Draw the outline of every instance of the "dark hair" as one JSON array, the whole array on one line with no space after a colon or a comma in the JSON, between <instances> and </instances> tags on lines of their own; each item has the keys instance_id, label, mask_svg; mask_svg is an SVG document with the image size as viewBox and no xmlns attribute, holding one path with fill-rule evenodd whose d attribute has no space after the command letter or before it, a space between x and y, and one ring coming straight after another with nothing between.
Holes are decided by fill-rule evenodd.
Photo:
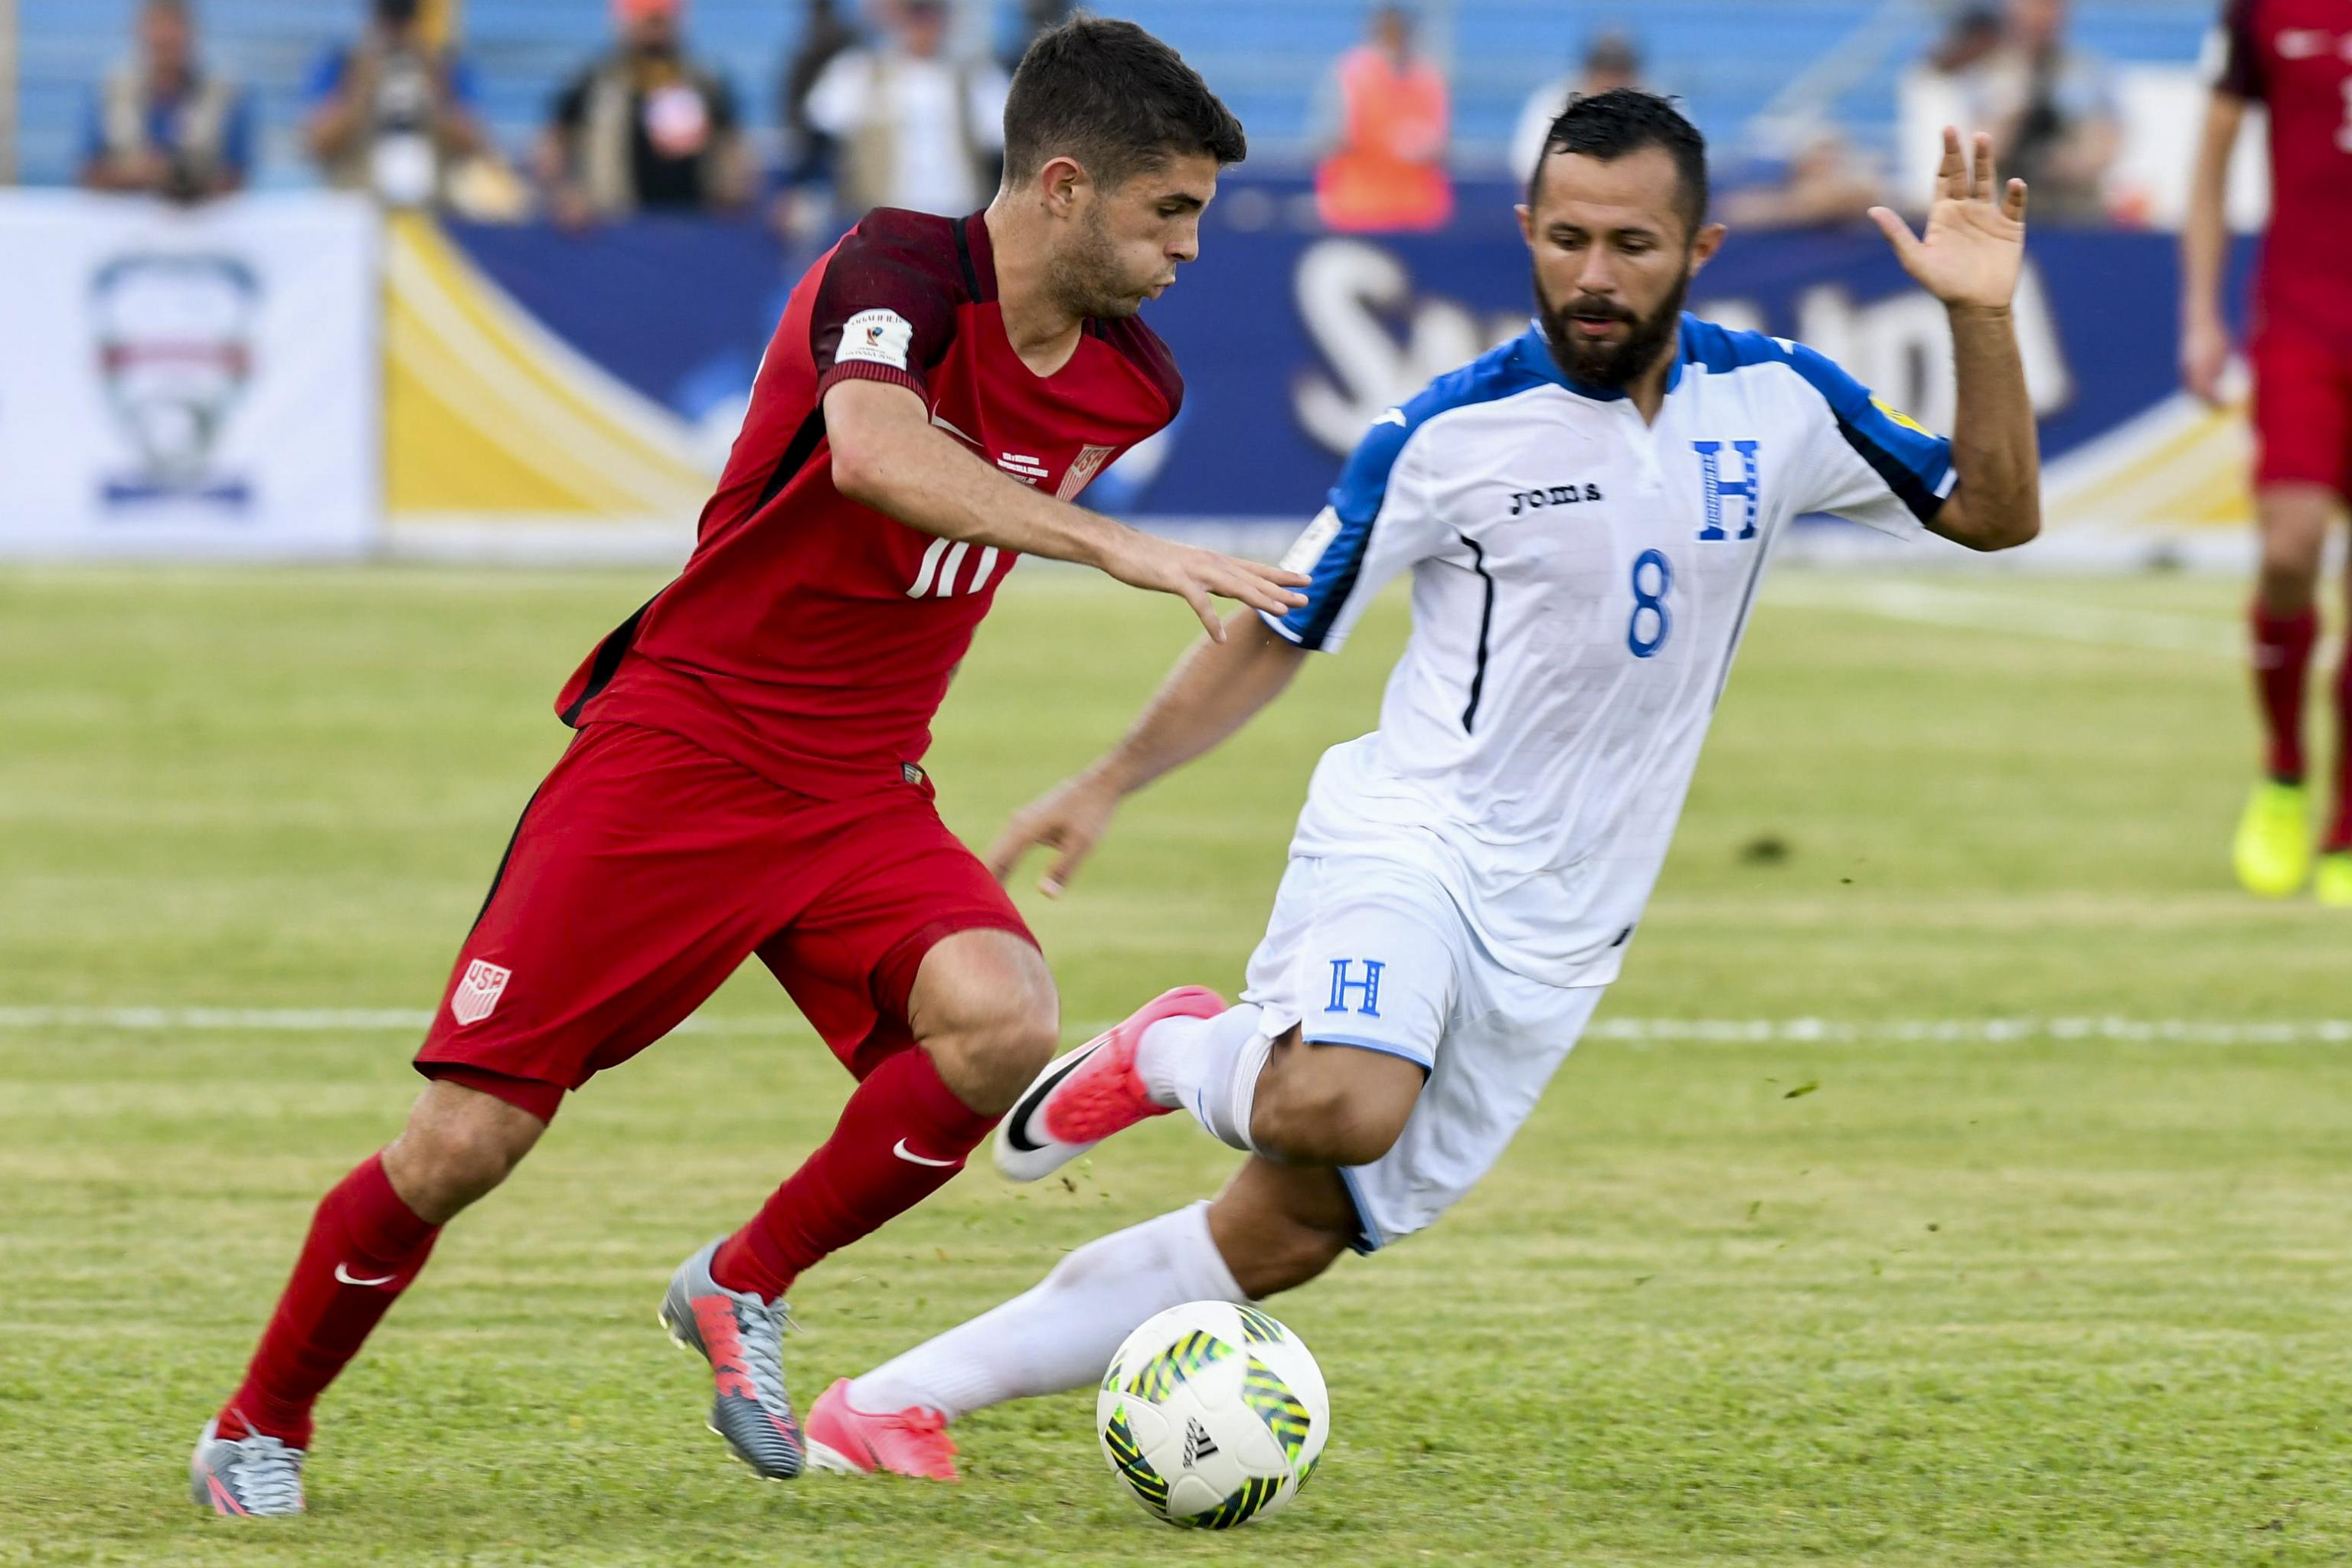
<instances>
[{"instance_id":1,"label":"dark hair","mask_svg":"<svg viewBox=\"0 0 2352 1568\"><path fill-rule=\"evenodd\" d=\"M1679 174L1679 205L1693 235L1704 223L1710 200L1706 141L1695 125L1666 98L1633 89L1615 89L1603 93L1572 98L1550 126L1528 186L1529 205L1534 206L1545 163L1554 153L1589 156L1608 163L1652 146L1663 149L1672 156Z\"/></svg>"},{"instance_id":2,"label":"dark hair","mask_svg":"<svg viewBox=\"0 0 2352 1568\"><path fill-rule=\"evenodd\" d=\"M1077 160L1098 184L1111 187L1176 155L1206 154L1225 166L1246 157L1246 136L1240 121L1174 49L1132 23L1080 13L1033 41L1013 75L1004 119L1007 180L1025 181L1056 155Z\"/></svg>"}]
</instances>

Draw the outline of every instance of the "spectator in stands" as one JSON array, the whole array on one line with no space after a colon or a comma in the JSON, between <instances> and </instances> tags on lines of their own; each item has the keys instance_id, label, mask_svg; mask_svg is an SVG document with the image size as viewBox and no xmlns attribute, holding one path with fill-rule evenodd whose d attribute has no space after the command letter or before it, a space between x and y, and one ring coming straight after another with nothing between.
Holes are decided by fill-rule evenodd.
<instances>
[{"instance_id":1,"label":"spectator in stands","mask_svg":"<svg viewBox=\"0 0 2352 1568\"><path fill-rule=\"evenodd\" d=\"M1980 3L1965 6L1954 15L1947 30L1927 59L1927 68L1941 76L1961 76L1986 61L1999 50L2005 37L2002 11L1998 5Z\"/></svg>"},{"instance_id":2,"label":"spectator in stands","mask_svg":"<svg viewBox=\"0 0 2352 1568\"><path fill-rule=\"evenodd\" d=\"M688 58L682 38L683 0L614 0L615 45L562 91L539 150L539 171L559 221L572 224L620 217L635 212L713 212L742 207L753 197L756 174L732 90L722 76Z\"/></svg>"},{"instance_id":3,"label":"spectator in stands","mask_svg":"<svg viewBox=\"0 0 2352 1568\"><path fill-rule=\"evenodd\" d=\"M835 0L807 0L794 47L786 60L780 85L779 104L786 139L779 195L773 211L776 226L788 241L805 242L815 237L830 210L820 188L830 184L837 157L837 143L809 119L807 103L816 85L834 60L855 47L858 36L839 13Z\"/></svg>"},{"instance_id":4,"label":"spectator in stands","mask_svg":"<svg viewBox=\"0 0 2352 1568\"><path fill-rule=\"evenodd\" d=\"M205 70L199 60L194 16L188 0L146 0L137 17L137 52L109 75L91 101L80 183L94 190L156 195L191 202L232 193L247 183L252 156L253 123L249 99L229 79Z\"/></svg>"},{"instance_id":5,"label":"spectator in stands","mask_svg":"<svg viewBox=\"0 0 2352 1568\"><path fill-rule=\"evenodd\" d=\"M879 205L960 217L986 205L999 181L1008 79L992 59L954 59L948 51L949 8L944 0L897 0L887 14L886 37L878 47L845 52L829 66L807 101L810 122L838 143L836 205L839 217L852 221Z\"/></svg>"},{"instance_id":6,"label":"spectator in stands","mask_svg":"<svg viewBox=\"0 0 2352 1568\"><path fill-rule=\"evenodd\" d=\"M353 47L331 48L315 67L309 87L310 108L304 132L309 150L331 184L341 188L368 191L390 205L410 207L434 205L446 198L454 174L468 162L485 157L490 145L474 111L476 90L471 70L461 58L429 37L419 0L371 0L372 19L362 39Z\"/></svg>"},{"instance_id":7,"label":"spectator in stands","mask_svg":"<svg viewBox=\"0 0 2352 1568\"><path fill-rule=\"evenodd\" d=\"M1639 48L1632 36L1622 29L1608 29L1591 37L1577 69L1546 82L1527 97L1510 144L1511 165L1515 174L1532 171L1540 159L1552 123L1572 97L1595 95L1620 88L1649 90Z\"/></svg>"},{"instance_id":8,"label":"spectator in stands","mask_svg":"<svg viewBox=\"0 0 2352 1568\"><path fill-rule=\"evenodd\" d=\"M1414 48L1412 15L1402 5L1383 5L1372 13L1370 39L1342 58L1334 71L1327 121L1336 123L1329 152L1317 170L1318 206L1325 226L1340 231L1425 231L1443 227L1452 217L1453 192L1445 164L1450 117L1449 89L1442 69Z\"/></svg>"},{"instance_id":9,"label":"spectator in stands","mask_svg":"<svg viewBox=\"0 0 2352 1568\"><path fill-rule=\"evenodd\" d=\"M2001 46L1961 78L1969 123L1990 128L2001 171L2030 182L2038 217L2084 220L2105 216L2105 180L2120 149L2121 134L2113 74L2105 60L2067 44L2068 8L2065 0L2009 0Z\"/></svg>"}]
</instances>

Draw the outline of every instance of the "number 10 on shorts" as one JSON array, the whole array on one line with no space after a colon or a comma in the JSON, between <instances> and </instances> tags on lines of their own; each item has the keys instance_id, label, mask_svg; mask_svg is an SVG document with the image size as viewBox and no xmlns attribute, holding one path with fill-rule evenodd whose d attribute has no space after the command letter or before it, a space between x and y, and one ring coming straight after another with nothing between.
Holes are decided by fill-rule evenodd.
<instances>
[{"instance_id":1,"label":"number 10 on shorts","mask_svg":"<svg viewBox=\"0 0 2352 1568\"><path fill-rule=\"evenodd\" d=\"M1350 1011L1349 1004L1351 997L1359 1001L1353 1010L1362 1016L1379 1018L1378 1003L1381 981L1384 964L1379 961L1333 960L1331 991L1327 1014L1342 1014ZM1357 962L1360 962L1362 973L1360 978L1356 973Z\"/></svg>"}]
</instances>

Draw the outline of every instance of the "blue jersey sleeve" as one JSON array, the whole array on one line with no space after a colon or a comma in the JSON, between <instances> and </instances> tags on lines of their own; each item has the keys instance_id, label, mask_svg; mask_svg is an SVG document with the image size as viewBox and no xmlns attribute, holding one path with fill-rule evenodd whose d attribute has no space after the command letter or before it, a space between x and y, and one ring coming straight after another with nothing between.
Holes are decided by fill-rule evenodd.
<instances>
[{"instance_id":1,"label":"blue jersey sleeve","mask_svg":"<svg viewBox=\"0 0 2352 1568\"><path fill-rule=\"evenodd\" d=\"M1284 560L1285 566L1312 575L1305 591L1307 602L1281 617L1266 617L1277 632L1304 648L1321 649L1345 639L1341 619L1364 585L1364 570L1376 528L1388 503L1391 479L1412 433L1403 411L1391 409L1359 443L1327 497L1327 507Z\"/></svg>"},{"instance_id":2,"label":"blue jersey sleeve","mask_svg":"<svg viewBox=\"0 0 2352 1568\"><path fill-rule=\"evenodd\" d=\"M1955 485L1950 443L1878 398L1835 363L1803 344L1788 346L1789 363L1825 401L1846 461L1830 460L1820 466L1821 492L1809 499L1803 510L1834 512L1874 526L1886 527L1887 500L1898 501L1910 519L1922 525L1932 521Z\"/></svg>"}]
</instances>

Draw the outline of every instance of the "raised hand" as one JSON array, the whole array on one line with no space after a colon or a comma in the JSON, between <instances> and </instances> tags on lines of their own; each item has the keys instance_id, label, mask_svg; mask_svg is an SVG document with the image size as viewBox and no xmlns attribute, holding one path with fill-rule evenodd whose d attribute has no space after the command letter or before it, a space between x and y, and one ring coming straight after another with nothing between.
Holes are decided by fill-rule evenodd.
<instances>
[{"instance_id":1,"label":"raised hand","mask_svg":"<svg viewBox=\"0 0 2352 1568\"><path fill-rule=\"evenodd\" d=\"M1224 641L1224 626L1213 601L1217 598L1232 599L1257 611L1280 616L1306 603L1304 595L1295 591L1311 580L1297 573L1160 539L1139 531L1129 531L1101 567L1108 574L1132 586L1175 595L1191 605L1213 640Z\"/></svg>"},{"instance_id":2,"label":"raised hand","mask_svg":"<svg viewBox=\"0 0 2352 1568\"><path fill-rule=\"evenodd\" d=\"M2001 189L1995 172L1990 135L1978 133L1966 153L1958 131L1945 129L1945 150L1924 237L1915 236L1899 215L1885 207L1870 208L1870 216L1885 235L1909 276L1950 308L2005 309L2012 302L2022 268L2028 191L2024 181L2012 179Z\"/></svg>"}]
</instances>

